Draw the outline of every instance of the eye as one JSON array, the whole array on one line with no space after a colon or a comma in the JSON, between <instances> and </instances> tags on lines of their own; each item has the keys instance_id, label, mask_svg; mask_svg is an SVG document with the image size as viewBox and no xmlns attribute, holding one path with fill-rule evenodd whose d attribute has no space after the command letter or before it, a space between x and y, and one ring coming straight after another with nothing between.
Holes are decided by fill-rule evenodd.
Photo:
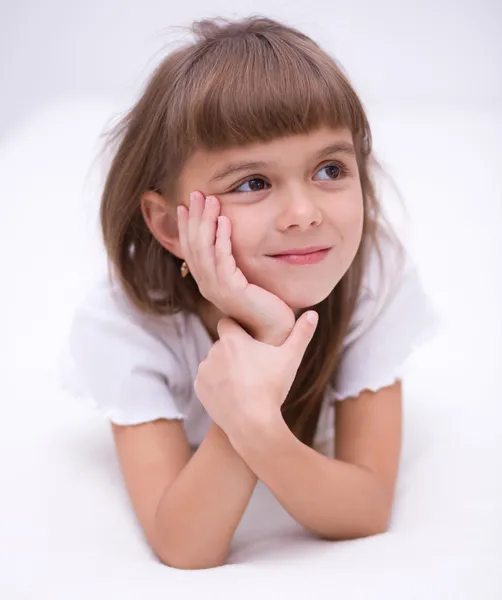
<instances>
[{"instance_id":1,"label":"eye","mask_svg":"<svg viewBox=\"0 0 502 600\"><path fill-rule=\"evenodd\" d=\"M248 179L237 187L230 191L234 192L255 192L264 190L269 184L263 179L258 177L255 177ZM244 186L249 186L249 189L240 189Z\"/></svg>"},{"instance_id":2,"label":"eye","mask_svg":"<svg viewBox=\"0 0 502 600\"><path fill-rule=\"evenodd\" d=\"M327 176L326 178L322 178L320 179L326 181L331 181L341 179L346 175L348 171L346 167L342 163L334 162L321 168L317 173L326 172Z\"/></svg>"}]
</instances>

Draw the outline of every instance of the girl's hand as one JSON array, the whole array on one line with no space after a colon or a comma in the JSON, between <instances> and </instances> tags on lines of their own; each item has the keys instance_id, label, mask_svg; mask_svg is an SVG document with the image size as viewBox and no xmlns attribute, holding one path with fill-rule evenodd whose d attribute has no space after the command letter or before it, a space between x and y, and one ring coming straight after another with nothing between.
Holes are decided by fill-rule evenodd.
<instances>
[{"instance_id":1,"label":"girl's hand","mask_svg":"<svg viewBox=\"0 0 502 600\"><path fill-rule=\"evenodd\" d=\"M220 216L220 204L216 196L209 196L205 199L202 193L194 192L191 196L189 212L184 206L178 206L178 216L179 238L184 258L203 296L214 305L225 315L237 321L257 339L273 344L281 344L294 326L295 316L290 307L275 295L258 286L249 283L241 270L237 266L231 249L231 223L227 217Z\"/></svg>"},{"instance_id":2,"label":"girl's hand","mask_svg":"<svg viewBox=\"0 0 502 600\"><path fill-rule=\"evenodd\" d=\"M194 386L195 392L212 420L223 429L231 441L241 439L248 432L252 433L282 417L280 409L291 387L304 354L314 334L319 316L313 311L308 311L297 320L289 336L281 346L273 346L257 341L233 320L226 318L221 319L218 324L219 339L211 348L205 360L200 363Z\"/></svg>"}]
</instances>

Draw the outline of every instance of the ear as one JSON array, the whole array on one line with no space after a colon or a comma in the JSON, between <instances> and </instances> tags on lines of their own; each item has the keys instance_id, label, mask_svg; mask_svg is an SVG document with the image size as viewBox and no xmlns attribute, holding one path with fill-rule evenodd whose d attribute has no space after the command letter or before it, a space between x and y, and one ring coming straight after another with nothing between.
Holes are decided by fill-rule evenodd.
<instances>
[{"instance_id":1,"label":"ear","mask_svg":"<svg viewBox=\"0 0 502 600\"><path fill-rule=\"evenodd\" d=\"M151 190L148 190L141 195L141 209L144 220L152 234L163 247L179 258L183 259L181 248L179 242L178 228L176 212L176 206L159 193Z\"/></svg>"}]
</instances>

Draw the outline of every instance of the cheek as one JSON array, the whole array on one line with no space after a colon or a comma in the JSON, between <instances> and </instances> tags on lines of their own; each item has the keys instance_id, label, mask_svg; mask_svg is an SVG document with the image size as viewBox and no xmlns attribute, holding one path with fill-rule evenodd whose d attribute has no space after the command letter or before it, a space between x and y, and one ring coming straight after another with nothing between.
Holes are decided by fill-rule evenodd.
<instances>
[{"instance_id":1,"label":"cheek","mask_svg":"<svg viewBox=\"0 0 502 600\"><path fill-rule=\"evenodd\" d=\"M348 242L361 236L364 217L364 207L362 194L350 194L336 204L336 208L332 213L332 219L340 234L344 240Z\"/></svg>"}]
</instances>

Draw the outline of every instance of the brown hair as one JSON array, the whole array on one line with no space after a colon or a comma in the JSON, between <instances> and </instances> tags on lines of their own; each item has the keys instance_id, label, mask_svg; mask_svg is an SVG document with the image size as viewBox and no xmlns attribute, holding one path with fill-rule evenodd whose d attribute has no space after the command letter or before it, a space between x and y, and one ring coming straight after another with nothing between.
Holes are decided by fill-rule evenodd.
<instances>
[{"instance_id":1,"label":"brown hair","mask_svg":"<svg viewBox=\"0 0 502 600\"><path fill-rule=\"evenodd\" d=\"M144 313L163 315L183 310L196 312L200 293L192 277L181 278L179 270L181 261L165 249L154 237L144 221L140 205L141 193L153 188L174 202L177 197L177 181L187 158L197 149L224 149L288 135L308 133L324 125L349 128L353 136L364 200L364 220L362 240L354 261L329 296L315 307L321 319L282 409L285 420L295 435L306 444L312 445L325 388L331 382L336 387L336 374L343 340L346 336L359 292L368 248L375 246L381 258L376 235L382 215L369 168L379 166L373 157L370 127L362 104L336 61L300 31L265 17L251 17L241 20L207 19L193 23L191 30L195 35L195 41L172 52L155 69L138 101L109 134L109 143L117 145L104 187L100 211L101 227L109 263L109 275L113 272L133 304Z\"/></svg>"}]
</instances>

